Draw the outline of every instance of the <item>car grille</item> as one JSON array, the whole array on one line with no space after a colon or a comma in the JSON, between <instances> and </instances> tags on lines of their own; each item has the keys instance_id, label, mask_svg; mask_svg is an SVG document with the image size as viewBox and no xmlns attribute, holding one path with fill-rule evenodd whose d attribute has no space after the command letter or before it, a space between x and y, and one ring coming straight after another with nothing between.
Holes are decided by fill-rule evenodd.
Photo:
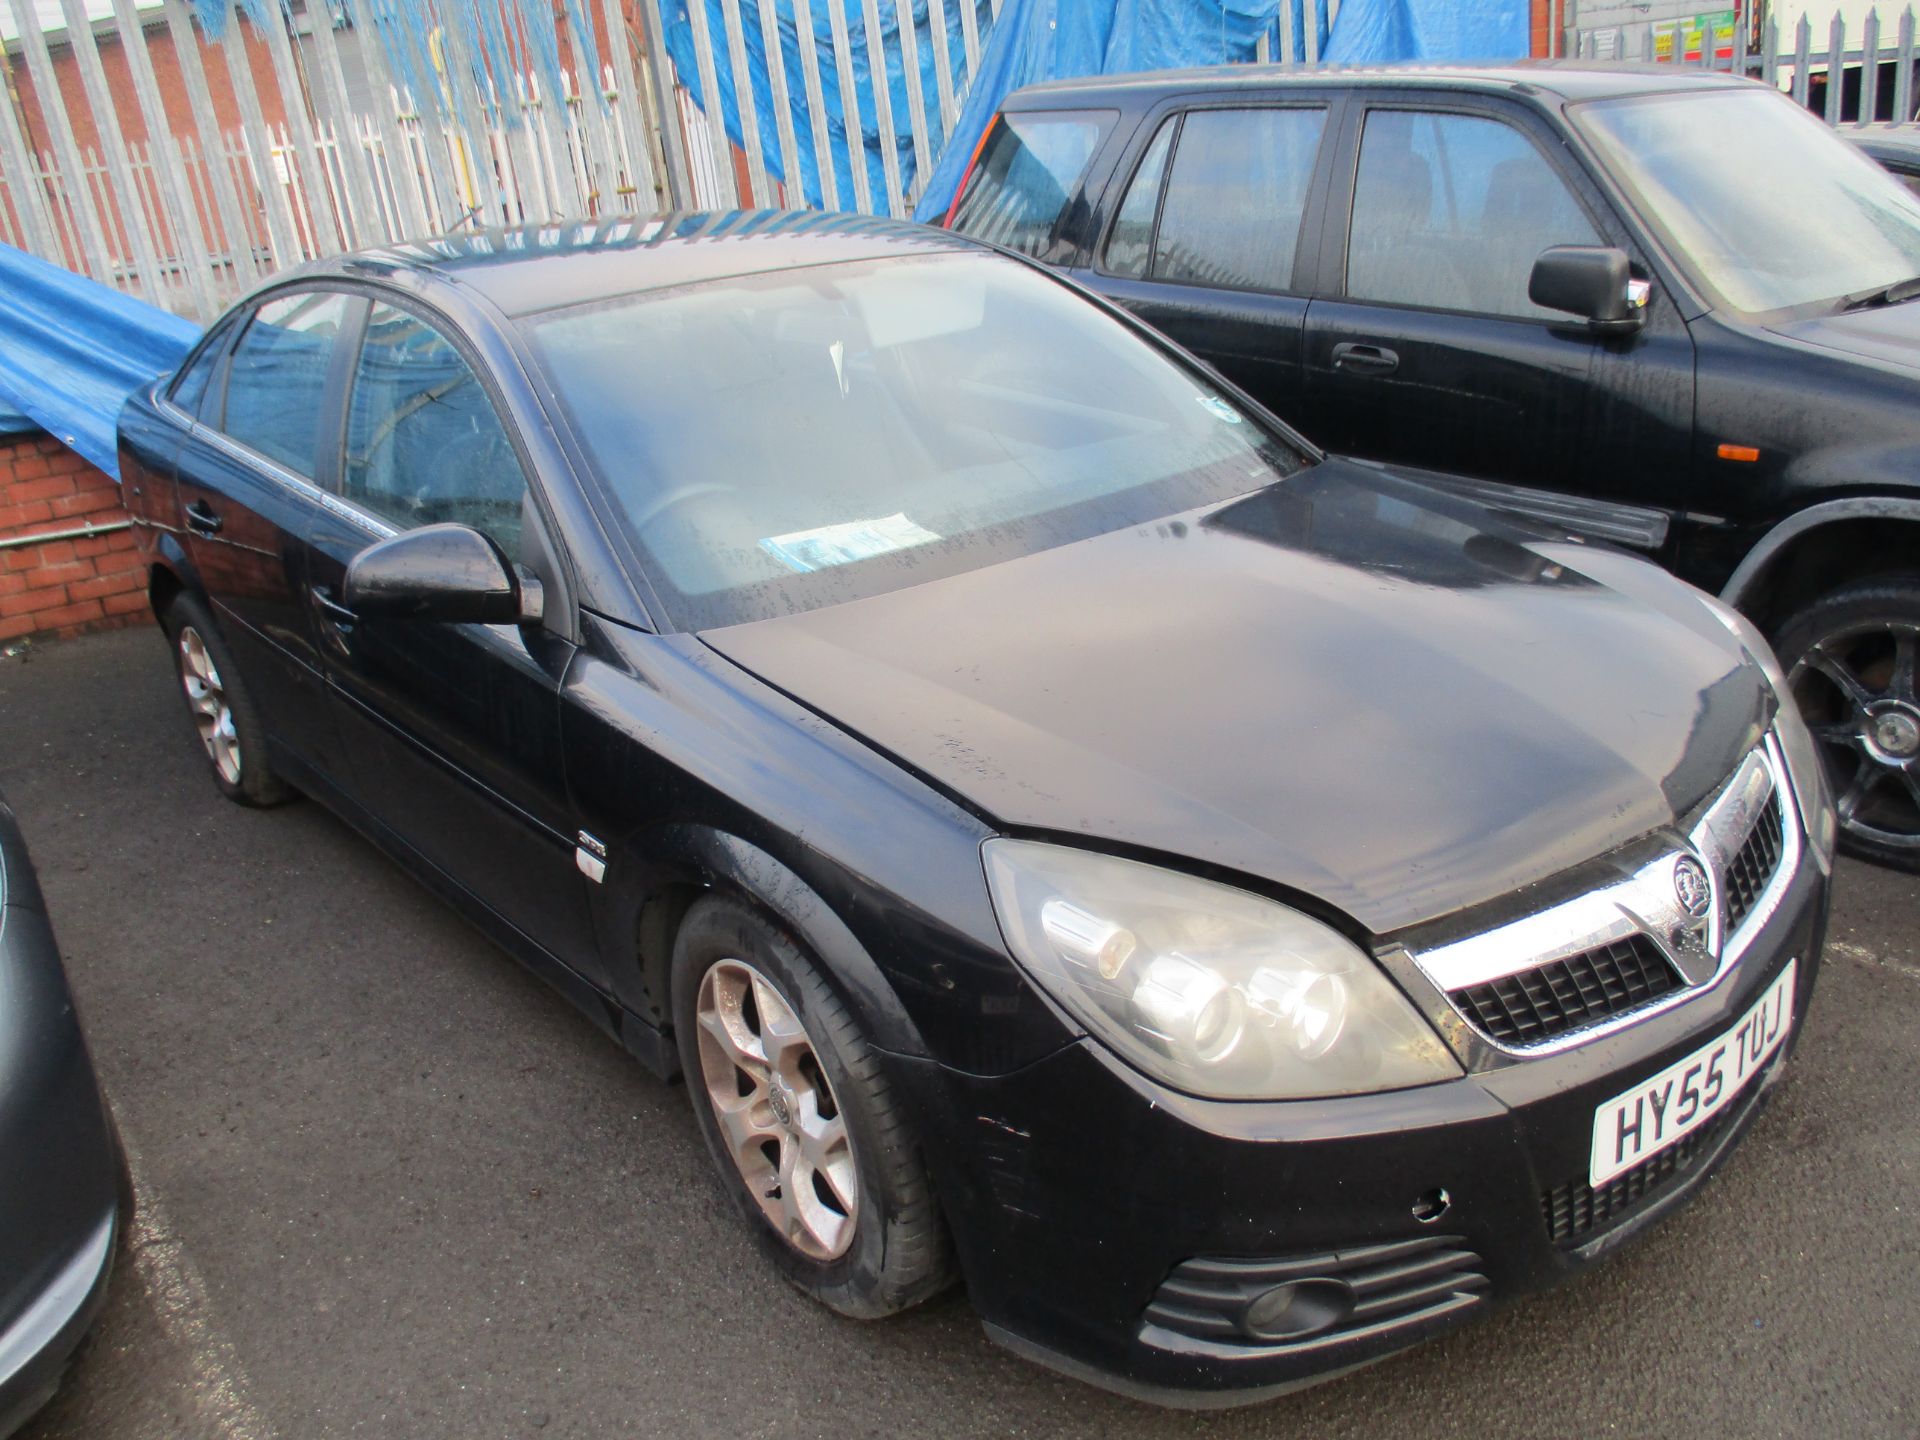
<instances>
[{"instance_id":1,"label":"car grille","mask_svg":"<svg viewBox=\"0 0 1920 1440\"><path fill-rule=\"evenodd\" d=\"M1495 1042L1517 1046L1536 1045L1636 1009L1680 987L1682 982L1669 960L1649 936L1637 933L1573 956L1448 993L1455 1006Z\"/></svg>"},{"instance_id":2,"label":"car grille","mask_svg":"<svg viewBox=\"0 0 1920 1440\"><path fill-rule=\"evenodd\" d=\"M1735 934L1773 878L1781 860L1784 845L1783 818L1779 795L1776 790L1768 799L1756 824L1730 865L1723 880L1726 935Z\"/></svg>"},{"instance_id":3,"label":"car grille","mask_svg":"<svg viewBox=\"0 0 1920 1440\"><path fill-rule=\"evenodd\" d=\"M1673 1182L1690 1170L1699 1156L1710 1151L1730 1124L1749 1109L1752 1097L1730 1106L1684 1137L1596 1190L1583 1179L1574 1179L1542 1194L1542 1203L1550 1238L1558 1245L1576 1244L1623 1219L1634 1207L1665 1192Z\"/></svg>"},{"instance_id":4,"label":"car grille","mask_svg":"<svg viewBox=\"0 0 1920 1440\"><path fill-rule=\"evenodd\" d=\"M1176 1266L1144 1313L1142 1338L1152 1343L1154 1329L1217 1345L1298 1350L1416 1325L1478 1304L1489 1286L1478 1256L1453 1236L1428 1237L1271 1259L1197 1258ZM1247 1319L1249 1305L1277 1287L1312 1284L1343 1298L1323 1328L1294 1339L1279 1340L1252 1332Z\"/></svg>"}]
</instances>

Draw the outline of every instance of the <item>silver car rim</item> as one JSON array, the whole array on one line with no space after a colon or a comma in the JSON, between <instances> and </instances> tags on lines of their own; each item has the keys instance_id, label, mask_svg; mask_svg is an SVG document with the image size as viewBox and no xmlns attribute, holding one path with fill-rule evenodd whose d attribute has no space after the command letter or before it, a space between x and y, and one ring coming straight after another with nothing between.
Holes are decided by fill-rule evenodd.
<instances>
[{"instance_id":1,"label":"silver car rim","mask_svg":"<svg viewBox=\"0 0 1920 1440\"><path fill-rule=\"evenodd\" d=\"M181 630L178 641L182 683L203 744L218 774L229 785L239 785L242 759L231 707L221 678L202 637L190 624Z\"/></svg>"},{"instance_id":2,"label":"silver car rim","mask_svg":"<svg viewBox=\"0 0 1920 1440\"><path fill-rule=\"evenodd\" d=\"M1920 657L1920 627L1910 623L1878 621L1843 628L1813 644L1796 664L1790 678L1794 694L1825 757L1840 823L1846 832L1873 845L1908 850L1920 848L1920 693L1916 687L1916 662Z\"/></svg>"},{"instance_id":3,"label":"silver car rim","mask_svg":"<svg viewBox=\"0 0 1920 1440\"><path fill-rule=\"evenodd\" d=\"M729 1155L766 1219L795 1250L817 1261L831 1261L846 1253L853 1240L859 1213L858 1177L851 1142L841 1111L806 1030L781 992L753 966L738 959L721 959L705 971L697 997L698 1046L705 1092Z\"/></svg>"}]
</instances>

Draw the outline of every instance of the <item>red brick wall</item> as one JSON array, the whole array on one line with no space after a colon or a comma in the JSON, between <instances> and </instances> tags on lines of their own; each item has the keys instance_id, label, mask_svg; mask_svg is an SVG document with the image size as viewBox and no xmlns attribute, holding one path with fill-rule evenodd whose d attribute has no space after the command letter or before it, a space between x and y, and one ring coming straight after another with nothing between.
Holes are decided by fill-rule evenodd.
<instances>
[{"instance_id":1,"label":"red brick wall","mask_svg":"<svg viewBox=\"0 0 1920 1440\"><path fill-rule=\"evenodd\" d=\"M1551 54L1550 39L1551 15L1548 0L1530 0L1530 55L1534 57L1545 57Z\"/></svg>"},{"instance_id":2,"label":"red brick wall","mask_svg":"<svg viewBox=\"0 0 1920 1440\"><path fill-rule=\"evenodd\" d=\"M0 645L26 636L63 637L138 621L147 613L146 578L130 533L123 528L108 533L0 547ZM115 482L52 438L37 435L20 438L0 436L0 540L121 523L127 519Z\"/></svg>"}]
</instances>

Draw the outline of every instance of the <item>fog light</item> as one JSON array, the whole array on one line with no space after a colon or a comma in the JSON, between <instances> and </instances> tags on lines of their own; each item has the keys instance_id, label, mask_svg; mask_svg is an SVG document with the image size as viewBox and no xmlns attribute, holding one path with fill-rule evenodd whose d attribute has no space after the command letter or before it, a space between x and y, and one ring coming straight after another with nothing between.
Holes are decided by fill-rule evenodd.
<instances>
[{"instance_id":1,"label":"fog light","mask_svg":"<svg viewBox=\"0 0 1920 1440\"><path fill-rule=\"evenodd\" d=\"M1334 1278L1314 1278L1289 1282L1263 1292L1249 1302L1241 1318L1242 1328L1253 1338L1272 1341L1295 1341L1321 1334L1345 1321L1352 1313L1357 1295L1348 1283Z\"/></svg>"}]
</instances>

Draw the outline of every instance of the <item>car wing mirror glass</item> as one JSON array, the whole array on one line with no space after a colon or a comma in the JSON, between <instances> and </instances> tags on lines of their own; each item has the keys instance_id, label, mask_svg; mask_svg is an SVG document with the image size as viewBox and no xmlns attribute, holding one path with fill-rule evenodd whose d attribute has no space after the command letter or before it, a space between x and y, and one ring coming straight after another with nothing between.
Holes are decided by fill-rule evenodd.
<instances>
[{"instance_id":1,"label":"car wing mirror glass","mask_svg":"<svg viewBox=\"0 0 1920 1440\"><path fill-rule=\"evenodd\" d=\"M1619 333L1638 329L1644 322L1650 283L1633 278L1627 252L1614 247L1564 245L1551 247L1538 256L1529 278L1528 299L1543 308L1566 312L1586 322L1588 328L1600 333Z\"/></svg>"},{"instance_id":2,"label":"car wing mirror glass","mask_svg":"<svg viewBox=\"0 0 1920 1440\"><path fill-rule=\"evenodd\" d=\"M342 587L341 601L357 617L510 624L540 619L542 590L537 581L523 581L497 545L480 531L459 524L435 524L407 531L368 546L351 560Z\"/></svg>"}]
</instances>

